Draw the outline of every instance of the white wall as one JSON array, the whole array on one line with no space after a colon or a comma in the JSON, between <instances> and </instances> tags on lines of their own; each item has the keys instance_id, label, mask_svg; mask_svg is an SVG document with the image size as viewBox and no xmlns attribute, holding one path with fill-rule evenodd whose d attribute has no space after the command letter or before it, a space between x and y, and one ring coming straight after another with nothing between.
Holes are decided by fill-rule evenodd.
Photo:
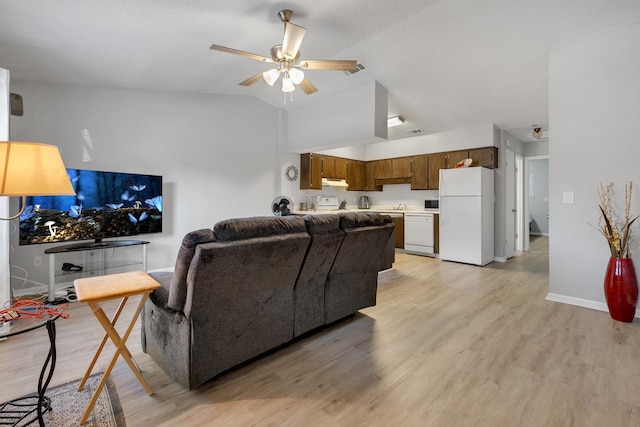
<instances>
[{"instance_id":1,"label":"white wall","mask_svg":"<svg viewBox=\"0 0 640 427\"><path fill-rule=\"evenodd\" d=\"M289 111L288 134L289 151L300 153L313 152L323 149L362 144L387 138L387 128L388 94L386 89L375 80L369 80L349 90L322 98Z\"/></svg>"},{"instance_id":2,"label":"white wall","mask_svg":"<svg viewBox=\"0 0 640 427\"><path fill-rule=\"evenodd\" d=\"M596 186L601 183L615 182L619 201L623 202L624 184L633 179L639 186L638 171L640 148L638 143L640 108L640 24L635 24L551 50L549 57L549 89L550 127L553 131L553 140L549 146L550 211L550 269L549 298L604 309L603 279L609 255L605 240L594 227L598 222L598 215ZM640 194L636 186L632 211L636 214L640 213ZM574 192L575 200L574 204L562 204L564 191Z\"/></svg>"},{"instance_id":3,"label":"white wall","mask_svg":"<svg viewBox=\"0 0 640 427\"><path fill-rule=\"evenodd\" d=\"M451 151L470 148L492 146L496 145L494 136L495 128L491 123L479 126L426 135L423 135L391 141L386 141L377 143L373 143L366 146L366 158L362 160L373 160L394 157L400 157L418 154Z\"/></svg>"},{"instance_id":4,"label":"white wall","mask_svg":"<svg viewBox=\"0 0 640 427\"><path fill-rule=\"evenodd\" d=\"M11 139L16 140L36 141L58 145L66 166L75 168L163 175L164 181L164 218L162 234L143 235L150 242L148 256L150 269L172 267L183 236L189 231L212 226L218 221L225 218L257 215L271 215L270 203L281 191L282 182L278 172L283 161L279 110L253 97L243 97L89 88L40 84L14 84L11 89L24 97L24 117L11 116ZM43 256L43 251L52 245L19 246L15 228L10 239L13 247L12 263L29 270L34 281L46 282L48 267L46 255L43 267L33 267L33 256ZM85 129L89 131L94 148L90 151L91 161L83 162L83 147L87 146L82 134Z\"/></svg>"},{"instance_id":5,"label":"white wall","mask_svg":"<svg viewBox=\"0 0 640 427\"><path fill-rule=\"evenodd\" d=\"M549 154L549 141L539 141L537 142L528 142L523 144L524 152L524 156L526 157L541 156Z\"/></svg>"},{"instance_id":6,"label":"white wall","mask_svg":"<svg viewBox=\"0 0 640 427\"><path fill-rule=\"evenodd\" d=\"M549 163L548 159L529 160L528 194L524 195L529 199L529 212L531 219L531 234L536 235L549 235L549 229Z\"/></svg>"}]
</instances>

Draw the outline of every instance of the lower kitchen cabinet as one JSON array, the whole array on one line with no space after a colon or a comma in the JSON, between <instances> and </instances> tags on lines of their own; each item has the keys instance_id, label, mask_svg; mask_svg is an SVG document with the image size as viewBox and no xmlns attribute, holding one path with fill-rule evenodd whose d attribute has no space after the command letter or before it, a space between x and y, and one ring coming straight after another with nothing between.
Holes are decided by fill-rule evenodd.
<instances>
[{"instance_id":1,"label":"lower kitchen cabinet","mask_svg":"<svg viewBox=\"0 0 640 427\"><path fill-rule=\"evenodd\" d=\"M379 267L379 271L386 270L392 268L395 261L395 237L398 230L394 230L385 248L384 253L381 260L381 266Z\"/></svg>"},{"instance_id":2,"label":"lower kitchen cabinet","mask_svg":"<svg viewBox=\"0 0 640 427\"><path fill-rule=\"evenodd\" d=\"M393 218L395 227L395 247L398 248L403 249L404 247L404 219L403 217L399 217L397 218Z\"/></svg>"}]
</instances>

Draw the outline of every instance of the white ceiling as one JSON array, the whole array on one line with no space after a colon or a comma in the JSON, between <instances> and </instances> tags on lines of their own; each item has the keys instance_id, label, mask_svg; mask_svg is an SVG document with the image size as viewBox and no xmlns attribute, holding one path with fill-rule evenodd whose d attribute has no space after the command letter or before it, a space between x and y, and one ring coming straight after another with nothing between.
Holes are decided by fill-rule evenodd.
<instances>
[{"instance_id":1,"label":"white ceiling","mask_svg":"<svg viewBox=\"0 0 640 427\"><path fill-rule=\"evenodd\" d=\"M10 70L13 82L44 82L105 87L256 96L277 107L293 108L335 92L345 90L363 79L375 79L389 90L389 115L398 114L407 120L405 125L390 129L390 139L410 136L406 131L417 127L429 133L492 123L517 135L535 124L548 124L547 59L549 49L640 20L640 0L324 0L320 1L188 0L5 0L0 3L0 67ZM276 12L287 7L295 12L291 21L308 29L301 48L302 59L356 59L368 68L350 78L338 71L306 71L306 75L320 91L308 96L298 89L284 105L281 89L260 82L248 88L237 85L240 81L270 67L257 61L208 49L212 43L267 56L271 47L282 40L283 26Z\"/></svg>"}]
</instances>

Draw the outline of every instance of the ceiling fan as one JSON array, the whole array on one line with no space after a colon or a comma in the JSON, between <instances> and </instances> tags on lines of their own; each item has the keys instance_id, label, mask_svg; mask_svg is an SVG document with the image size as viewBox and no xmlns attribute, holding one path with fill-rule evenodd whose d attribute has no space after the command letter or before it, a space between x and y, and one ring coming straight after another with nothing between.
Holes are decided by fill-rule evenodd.
<instances>
[{"instance_id":1,"label":"ceiling fan","mask_svg":"<svg viewBox=\"0 0 640 427\"><path fill-rule=\"evenodd\" d=\"M278 15L284 24L284 37L283 42L272 47L270 52L271 58L214 44L209 49L225 52L276 65L276 67L267 71L259 73L243 81L238 85L251 86L262 78L272 87L282 74L282 92L293 92L297 84L307 94L316 93L317 89L304 75L303 69L308 70L324 70L357 71L357 60L300 60L300 46L305 35L306 29L290 22L292 10L281 10Z\"/></svg>"}]
</instances>

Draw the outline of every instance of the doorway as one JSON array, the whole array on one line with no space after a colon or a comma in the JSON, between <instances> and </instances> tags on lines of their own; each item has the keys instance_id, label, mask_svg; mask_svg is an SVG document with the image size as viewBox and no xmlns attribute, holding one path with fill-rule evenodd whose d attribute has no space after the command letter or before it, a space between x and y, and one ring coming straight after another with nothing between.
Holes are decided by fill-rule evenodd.
<instances>
[{"instance_id":1,"label":"doorway","mask_svg":"<svg viewBox=\"0 0 640 427\"><path fill-rule=\"evenodd\" d=\"M543 156L534 156L525 158L525 184L524 211L525 229L524 250L530 250L530 242L531 236L549 236L549 177L548 173L549 167L549 158L547 154Z\"/></svg>"}]
</instances>

